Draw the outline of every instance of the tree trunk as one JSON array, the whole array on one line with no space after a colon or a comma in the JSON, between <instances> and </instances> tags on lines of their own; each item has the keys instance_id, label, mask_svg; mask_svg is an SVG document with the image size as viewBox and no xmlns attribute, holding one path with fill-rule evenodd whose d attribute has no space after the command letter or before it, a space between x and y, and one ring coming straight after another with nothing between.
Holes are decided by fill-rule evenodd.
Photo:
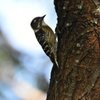
<instances>
[{"instance_id":1,"label":"tree trunk","mask_svg":"<svg viewBox=\"0 0 100 100\"><path fill-rule=\"evenodd\" d=\"M58 18L58 22L56 30L56 32L58 36L58 53L57 51L58 56L59 70L55 69L55 65L53 68L51 74L51 79L47 97L47 100L100 100L100 5L99 7L100 0L54 0L55 7Z\"/></svg>"}]
</instances>

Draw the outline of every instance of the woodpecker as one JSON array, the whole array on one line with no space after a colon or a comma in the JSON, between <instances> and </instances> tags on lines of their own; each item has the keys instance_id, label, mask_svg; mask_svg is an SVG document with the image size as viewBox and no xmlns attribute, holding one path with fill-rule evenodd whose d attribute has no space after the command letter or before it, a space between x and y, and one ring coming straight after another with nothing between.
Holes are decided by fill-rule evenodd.
<instances>
[{"instance_id":1,"label":"woodpecker","mask_svg":"<svg viewBox=\"0 0 100 100\"><path fill-rule=\"evenodd\" d=\"M41 17L35 17L31 22L31 26L34 31L36 37L39 43L46 54L48 56L52 62L53 63L58 67L57 56L56 54L57 48L56 36L51 28L44 22L44 17L47 15L45 15Z\"/></svg>"}]
</instances>

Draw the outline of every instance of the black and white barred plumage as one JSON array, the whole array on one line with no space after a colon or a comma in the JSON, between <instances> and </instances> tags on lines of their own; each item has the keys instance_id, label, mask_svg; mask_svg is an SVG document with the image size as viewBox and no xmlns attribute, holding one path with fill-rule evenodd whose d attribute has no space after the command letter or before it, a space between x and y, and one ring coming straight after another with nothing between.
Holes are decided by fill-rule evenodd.
<instances>
[{"instance_id":1,"label":"black and white barred plumage","mask_svg":"<svg viewBox=\"0 0 100 100\"><path fill-rule=\"evenodd\" d=\"M56 54L57 48L56 36L55 35L51 28L44 22L44 19L45 15L42 17L37 17L32 20L31 25L31 26L35 33L35 35L38 41L42 47L47 56L49 56L49 57L54 64L56 64L57 68L58 67L57 56Z\"/></svg>"}]
</instances>

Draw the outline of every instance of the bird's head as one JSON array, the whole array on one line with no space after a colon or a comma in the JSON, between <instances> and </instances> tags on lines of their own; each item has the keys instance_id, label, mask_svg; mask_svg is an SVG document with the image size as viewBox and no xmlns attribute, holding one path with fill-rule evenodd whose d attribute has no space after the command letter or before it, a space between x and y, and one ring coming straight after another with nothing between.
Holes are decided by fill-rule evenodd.
<instances>
[{"instance_id":1,"label":"bird's head","mask_svg":"<svg viewBox=\"0 0 100 100\"><path fill-rule=\"evenodd\" d=\"M34 30L39 29L42 25L46 25L44 21L44 17L47 15L45 15L41 17L36 17L32 20L31 25L31 26Z\"/></svg>"}]
</instances>

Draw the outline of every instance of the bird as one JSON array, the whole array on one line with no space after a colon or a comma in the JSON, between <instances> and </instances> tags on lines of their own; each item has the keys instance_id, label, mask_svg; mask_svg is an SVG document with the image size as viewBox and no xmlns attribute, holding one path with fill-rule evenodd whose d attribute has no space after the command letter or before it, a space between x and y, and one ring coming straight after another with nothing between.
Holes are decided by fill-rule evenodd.
<instances>
[{"instance_id":1,"label":"bird","mask_svg":"<svg viewBox=\"0 0 100 100\"><path fill-rule=\"evenodd\" d=\"M54 65L58 67L57 56L57 45L56 36L51 28L45 23L44 18L46 15L45 15L41 17L36 17L32 20L30 26L31 24L31 28L32 28L39 43L46 54L50 59L53 64L56 64Z\"/></svg>"}]
</instances>

